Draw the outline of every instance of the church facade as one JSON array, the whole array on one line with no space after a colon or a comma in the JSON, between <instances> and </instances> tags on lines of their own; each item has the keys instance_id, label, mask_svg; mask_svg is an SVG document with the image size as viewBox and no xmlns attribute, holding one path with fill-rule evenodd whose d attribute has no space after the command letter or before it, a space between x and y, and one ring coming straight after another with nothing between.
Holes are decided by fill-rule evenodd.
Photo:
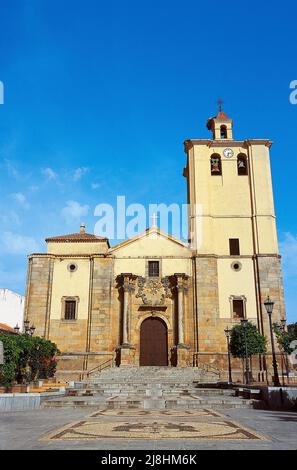
<instances>
[{"instance_id":1,"label":"church facade","mask_svg":"<svg viewBox=\"0 0 297 470\"><path fill-rule=\"evenodd\" d=\"M57 376L62 378L76 379L99 367L110 364L121 366L153 366L210 367L214 370L227 371L227 345L224 329L233 326L245 318L255 323L262 334L269 338L269 325L264 303L268 295L274 302L273 322L285 317L281 264L278 247L270 164L270 149L272 142L267 139L254 139L238 141L233 138L233 122L222 110L206 124L212 135L209 139L193 139L185 141L186 165L183 173L186 178L189 209L189 245L163 232L154 224L143 233L118 245L111 247L108 239L86 233L85 226L81 225L79 233L47 238L47 253L29 255L25 318L36 326L36 334L49 339L57 344L61 352ZM264 379L271 364L260 356L254 366L259 379Z\"/></svg>"}]
</instances>

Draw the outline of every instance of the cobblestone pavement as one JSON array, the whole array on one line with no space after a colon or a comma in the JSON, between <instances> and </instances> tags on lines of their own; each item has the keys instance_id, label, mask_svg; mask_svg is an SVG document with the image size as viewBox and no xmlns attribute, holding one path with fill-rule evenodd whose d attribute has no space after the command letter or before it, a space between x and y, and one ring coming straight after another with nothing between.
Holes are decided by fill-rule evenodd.
<instances>
[{"instance_id":1,"label":"cobblestone pavement","mask_svg":"<svg viewBox=\"0 0 297 470\"><path fill-rule=\"evenodd\" d=\"M0 449L85 449L124 450L135 449L159 450L240 449L297 449L297 413L268 411L245 409L236 409L217 411L210 410L182 411L109 410L104 412L92 409L64 409L44 409L33 411L1 413L0 418Z\"/></svg>"}]
</instances>

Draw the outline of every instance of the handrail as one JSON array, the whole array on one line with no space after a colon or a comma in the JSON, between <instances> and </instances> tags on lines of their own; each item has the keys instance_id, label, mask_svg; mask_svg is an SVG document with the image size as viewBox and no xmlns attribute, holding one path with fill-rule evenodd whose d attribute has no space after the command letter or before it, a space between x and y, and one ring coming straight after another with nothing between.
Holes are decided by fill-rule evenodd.
<instances>
[{"instance_id":1,"label":"handrail","mask_svg":"<svg viewBox=\"0 0 297 470\"><path fill-rule=\"evenodd\" d=\"M209 364L201 363L199 364L198 358L199 354L200 353L194 353L193 356L193 366L203 370L206 372L212 372L220 377L221 377L222 370L219 369Z\"/></svg>"},{"instance_id":2,"label":"handrail","mask_svg":"<svg viewBox=\"0 0 297 470\"><path fill-rule=\"evenodd\" d=\"M101 373L104 369L113 367L114 361L114 360L115 359L111 358L99 364L99 365L92 369L88 371L87 372L87 377L88 377L97 371Z\"/></svg>"}]
</instances>

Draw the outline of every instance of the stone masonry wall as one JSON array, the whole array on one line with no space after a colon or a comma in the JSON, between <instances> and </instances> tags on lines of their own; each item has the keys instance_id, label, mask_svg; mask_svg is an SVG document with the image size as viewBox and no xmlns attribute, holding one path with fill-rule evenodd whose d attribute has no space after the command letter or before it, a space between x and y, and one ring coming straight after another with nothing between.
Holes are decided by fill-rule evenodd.
<instances>
[{"instance_id":1,"label":"stone masonry wall","mask_svg":"<svg viewBox=\"0 0 297 470\"><path fill-rule=\"evenodd\" d=\"M25 318L29 320L31 325L34 324L36 330L35 332L36 336L47 337L48 331L48 324L50 307L52 282L53 260L51 257L34 256L29 259L28 276L27 295L25 313Z\"/></svg>"}]
</instances>

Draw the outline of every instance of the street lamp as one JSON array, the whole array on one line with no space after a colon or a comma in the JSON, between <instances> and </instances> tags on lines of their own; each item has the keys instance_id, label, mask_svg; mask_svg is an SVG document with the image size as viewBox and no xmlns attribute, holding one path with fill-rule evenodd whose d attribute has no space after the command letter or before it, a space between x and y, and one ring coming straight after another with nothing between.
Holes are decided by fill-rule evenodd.
<instances>
[{"instance_id":1,"label":"street lamp","mask_svg":"<svg viewBox=\"0 0 297 470\"><path fill-rule=\"evenodd\" d=\"M269 321L271 340L272 353L273 359L274 379L274 385L275 387L279 387L281 386L278 373L278 370L276 358L274 340L272 322L272 315L274 306L274 302L269 298L269 295L264 303L269 319Z\"/></svg>"},{"instance_id":2,"label":"street lamp","mask_svg":"<svg viewBox=\"0 0 297 470\"><path fill-rule=\"evenodd\" d=\"M24 328L25 334L32 336L33 336L36 329L34 325L30 326L30 324L29 320L25 320L24 323Z\"/></svg>"},{"instance_id":3,"label":"street lamp","mask_svg":"<svg viewBox=\"0 0 297 470\"><path fill-rule=\"evenodd\" d=\"M283 356L285 361L285 365L287 378L288 384L289 382L289 372L288 359L288 355L285 349L285 347L282 347ZM280 322L280 329L283 336L285 335L286 329L286 325L287 321L286 318L283 318ZM283 378L283 386L284 384L284 376Z\"/></svg>"},{"instance_id":4,"label":"street lamp","mask_svg":"<svg viewBox=\"0 0 297 470\"><path fill-rule=\"evenodd\" d=\"M241 324L244 330L245 351L245 368L246 382L247 386L250 382L250 372L249 368L248 351L247 342L246 329L248 325L248 320L246 319L242 319L241 322Z\"/></svg>"},{"instance_id":5,"label":"street lamp","mask_svg":"<svg viewBox=\"0 0 297 470\"><path fill-rule=\"evenodd\" d=\"M16 326L14 328L15 333L18 334L19 334L20 328L17 323Z\"/></svg>"},{"instance_id":6,"label":"street lamp","mask_svg":"<svg viewBox=\"0 0 297 470\"><path fill-rule=\"evenodd\" d=\"M228 364L229 376L229 380L228 384L232 384L232 375L231 362L230 345L230 338L231 332L232 330L227 327L224 331L227 339L228 355Z\"/></svg>"},{"instance_id":7,"label":"street lamp","mask_svg":"<svg viewBox=\"0 0 297 470\"><path fill-rule=\"evenodd\" d=\"M32 325L30 329L30 335L33 336L35 332L36 329L34 325Z\"/></svg>"}]
</instances>

